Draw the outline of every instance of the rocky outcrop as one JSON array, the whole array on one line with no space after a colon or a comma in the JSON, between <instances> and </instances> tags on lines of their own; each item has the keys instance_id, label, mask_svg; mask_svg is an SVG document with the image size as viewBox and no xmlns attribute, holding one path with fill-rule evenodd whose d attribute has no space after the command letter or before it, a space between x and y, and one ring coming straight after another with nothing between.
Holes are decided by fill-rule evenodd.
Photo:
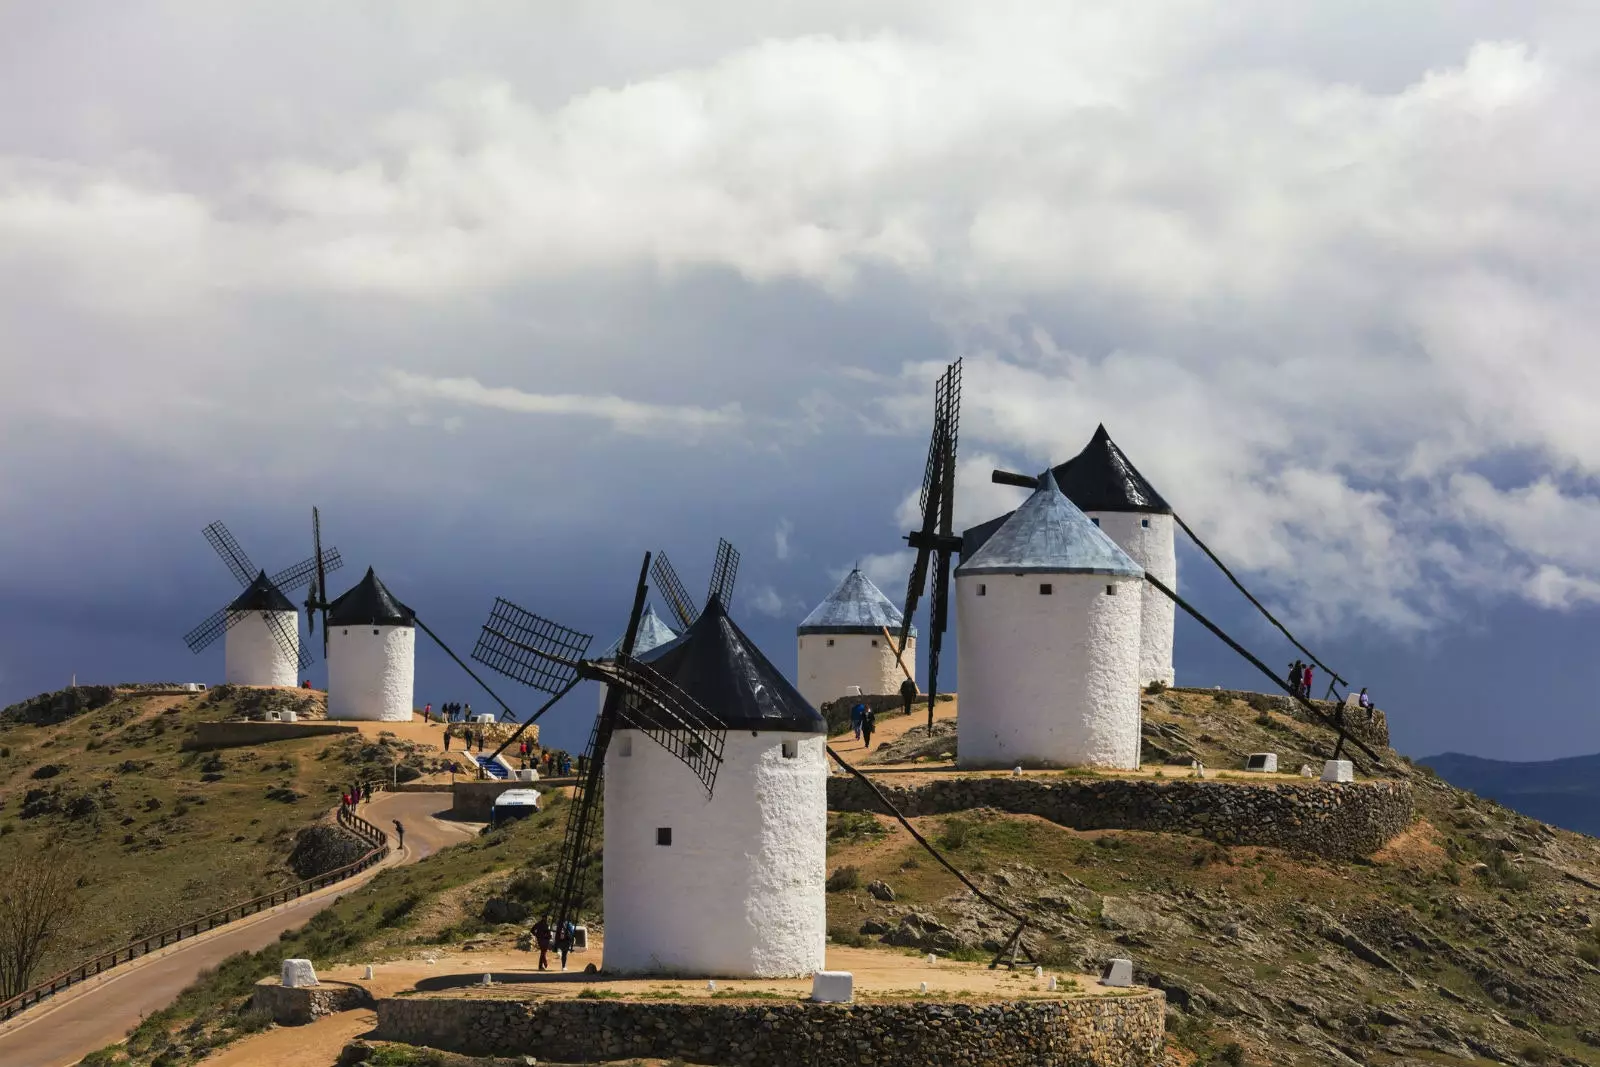
<instances>
[{"instance_id":1,"label":"rocky outcrop","mask_svg":"<svg viewBox=\"0 0 1600 1067\"><path fill-rule=\"evenodd\" d=\"M540 1058L567 1063L638 1058L763 1067L858 1067L932 1067L979 1063L992 1067L1042 1067L1046 1065L1141 1067L1158 1063L1164 1036L1164 998L1159 992L1140 990L1124 995L979 1004L912 1002L829 1004L778 1002L768 1005L631 1001L387 998L378 1000L376 1038L477 1055L505 1055L538 1048Z\"/></svg>"},{"instance_id":2,"label":"rocky outcrop","mask_svg":"<svg viewBox=\"0 0 1600 1067\"><path fill-rule=\"evenodd\" d=\"M1409 825L1414 810L1410 783L1391 780L1336 784L1202 780L1108 779L960 776L902 787L880 776L875 783L906 816L937 815L981 808L1038 816L1078 830L1118 829L1190 834L1228 845L1262 845L1347 860L1372 854ZM836 811L879 811L882 807L866 786L852 777L833 776L828 781L829 809Z\"/></svg>"},{"instance_id":3,"label":"rocky outcrop","mask_svg":"<svg viewBox=\"0 0 1600 1067\"><path fill-rule=\"evenodd\" d=\"M303 828L298 832L287 862L300 879L309 879L358 861L369 851L371 846L353 834L336 825L320 824Z\"/></svg>"},{"instance_id":4,"label":"rocky outcrop","mask_svg":"<svg viewBox=\"0 0 1600 1067\"><path fill-rule=\"evenodd\" d=\"M13 722L37 725L54 725L78 715L106 706L116 699L117 691L113 686L85 685L39 695L0 710L0 722Z\"/></svg>"}]
</instances>

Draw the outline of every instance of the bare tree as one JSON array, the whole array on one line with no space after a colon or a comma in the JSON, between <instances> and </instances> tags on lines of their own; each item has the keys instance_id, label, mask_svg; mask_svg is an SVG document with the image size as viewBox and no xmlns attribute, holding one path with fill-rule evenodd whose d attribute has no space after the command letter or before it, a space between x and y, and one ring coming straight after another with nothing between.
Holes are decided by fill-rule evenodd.
<instances>
[{"instance_id":1,"label":"bare tree","mask_svg":"<svg viewBox=\"0 0 1600 1067\"><path fill-rule=\"evenodd\" d=\"M55 938L73 921L81 906L81 871L72 856L57 847L26 854L14 854L0 866L0 999L8 999L26 990Z\"/></svg>"}]
</instances>

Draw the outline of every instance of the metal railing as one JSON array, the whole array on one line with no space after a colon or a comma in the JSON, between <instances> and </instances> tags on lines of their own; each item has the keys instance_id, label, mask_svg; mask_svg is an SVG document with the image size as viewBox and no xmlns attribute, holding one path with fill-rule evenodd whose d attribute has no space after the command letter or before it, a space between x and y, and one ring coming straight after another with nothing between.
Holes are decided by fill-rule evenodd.
<instances>
[{"instance_id":1,"label":"metal railing","mask_svg":"<svg viewBox=\"0 0 1600 1067\"><path fill-rule=\"evenodd\" d=\"M336 821L371 846L370 850L356 861L276 891L211 912L192 920L133 941L119 948L92 958L47 979L0 1004L0 1021L7 1020L53 995L113 968L197 935L301 897L360 873L380 862L390 851L387 834L352 811L340 807Z\"/></svg>"}]
</instances>

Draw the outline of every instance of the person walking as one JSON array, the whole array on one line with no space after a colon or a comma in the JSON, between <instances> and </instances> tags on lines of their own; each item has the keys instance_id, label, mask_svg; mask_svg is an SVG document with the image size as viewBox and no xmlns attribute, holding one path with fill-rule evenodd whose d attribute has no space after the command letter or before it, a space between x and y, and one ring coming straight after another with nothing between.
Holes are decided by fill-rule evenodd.
<instances>
[{"instance_id":1,"label":"person walking","mask_svg":"<svg viewBox=\"0 0 1600 1067\"><path fill-rule=\"evenodd\" d=\"M909 715L919 694L917 685L911 678L907 677L901 683L899 691L904 707L904 713Z\"/></svg>"},{"instance_id":2,"label":"person walking","mask_svg":"<svg viewBox=\"0 0 1600 1067\"><path fill-rule=\"evenodd\" d=\"M548 968L548 955L551 945L551 928L547 917L542 916L535 924L532 931L535 942L539 950L538 970L543 971Z\"/></svg>"},{"instance_id":3,"label":"person walking","mask_svg":"<svg viewBox=\"0 0 1600 1067\"><path fill-rule=\"evenodd\" d=\"M453 726L446 724L443 735L443 749L446 753L450 750L450 746Z\"/></svg>"},{"instance_id":4,"label":"person walking","mask_svg":"<svg viewBox=\"0 0 1600 1067\"><path fill-rule=\"evenodd\" d=\"M870 751L872 735L875 729L875 711L866 707L862 720L861 731L863 743L863 748Z\"/></svg>"},{"instance_id":5,"label":"person walking","mask_svg":"<svg viewBox=\"0 0 1600 1067\"><path fill-rule=\"evenodd\" d=\"M1313 684L1313 667L1308 664L1303 667L1302 684L1302 696L1307 700L1311 699Z\"/></svg>"},{"instance_id":6,"label":"person walking","mask_svg":"<svg viewBox=\"0 0 1600 1067\"><path fill-rule=\"evenodd\" d=\"M575 926L570 919L561 924L561 928L558 932L555 939L555 945L560 957L561 970L565 971L567 967L567 961L569 953L572 949L575 936Z\"/></svg>"},{"instance_id":7,"label":"person walking","mask_svg":"<svg viewBox=\"0 0 1600 1067\"><path fill-rule=\"evenodd\" d=\"M1292 694L1299 695L1303 669L1303 662L1297 659L1289 666L1287 679Z\"/></svg>"},{"instance_id":8,"label":"person walking","mask_svg":"<svg viewBox=\"0 0 1600 1067\"><path fill-rule=\"evenodd\" d=\"M862 726L866 711L866 705L858 700L851 708L851 721L855 740L862 741Z\"/></svg>"}]
</instances>

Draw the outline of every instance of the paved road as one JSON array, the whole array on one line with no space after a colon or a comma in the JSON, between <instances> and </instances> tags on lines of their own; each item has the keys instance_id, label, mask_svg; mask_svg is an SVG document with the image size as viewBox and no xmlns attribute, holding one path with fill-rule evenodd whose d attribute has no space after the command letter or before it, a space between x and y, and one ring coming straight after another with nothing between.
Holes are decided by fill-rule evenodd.
<instances>
[{"instance_id":1,"label":"paved road","mask_svg":"<svg viewBox=\"0 0 1600 1067\"><path fill-rule=\"evenodd\" d=\"M15 1020L0 1032L0 1064L9 1067L69 1067L88 1053L123 1039L145 1016L166 1006L201 973L234 953L259 950L276 941L283 931L297 928L343 895L375 875L379 866L348 881L176 945L107 973L102 978L68 990ZM439 821L432 814L449 809L447 793L385 793L361 809L362 816L381 828L392 831L391 820L398 818L406 828L406 848L393 862L411 863L474 834L475 825Z\"/></svg>"}]
</instances>

